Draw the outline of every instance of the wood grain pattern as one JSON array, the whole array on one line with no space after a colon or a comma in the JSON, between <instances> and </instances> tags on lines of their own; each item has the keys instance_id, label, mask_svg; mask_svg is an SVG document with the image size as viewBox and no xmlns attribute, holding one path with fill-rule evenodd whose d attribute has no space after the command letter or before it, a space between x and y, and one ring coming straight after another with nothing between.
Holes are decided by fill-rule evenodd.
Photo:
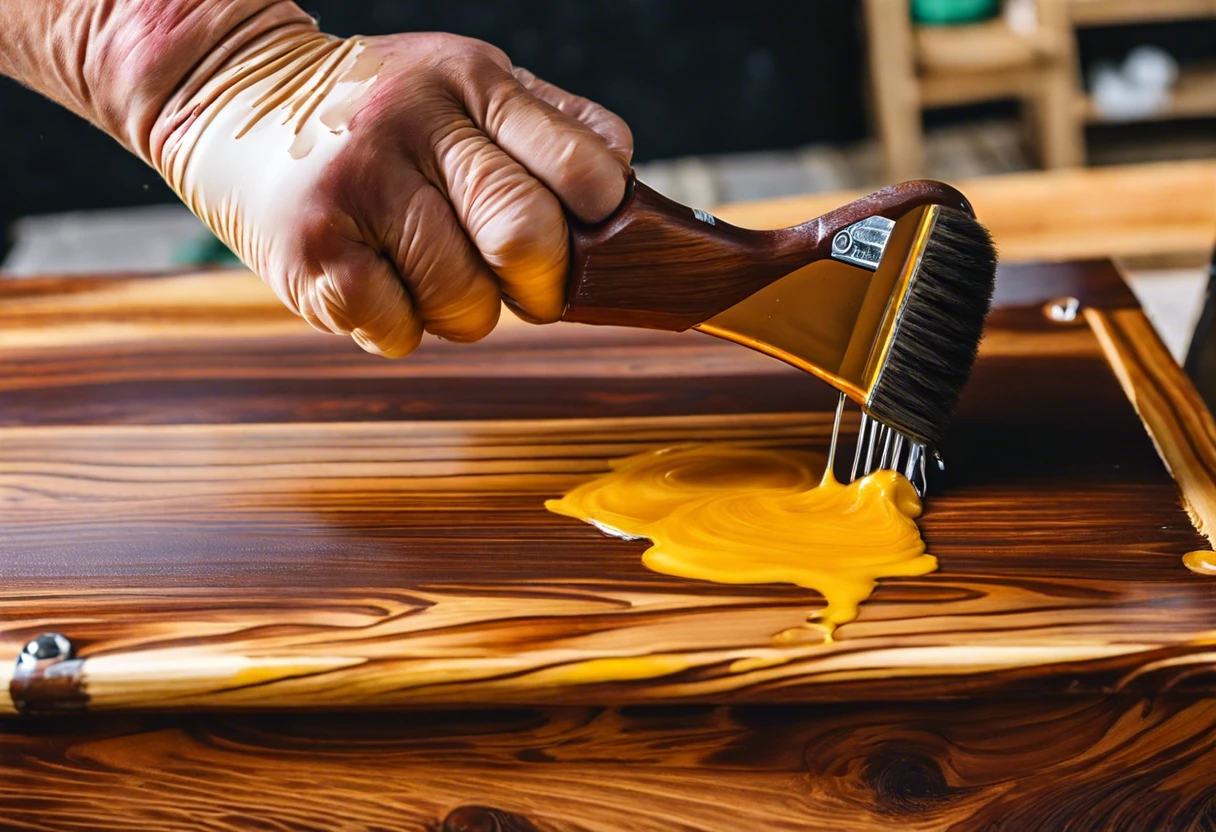
<instances>
[{"instance_id":1,"label":"wood grain pattern","mask_svg":"<svg viewBox=\"0 0 1216 832\"><path fill-rule=\"evenodd\" d=\"M1126 394L1144 422L1164 462L1179 485L1184 504L1198 530L1206 535L1211 543L1216 532L1216 425L1194 386L1154 333L1151 324L1143 315L1131 310L1104 311L1090 309L1085 311L1086 318L1097 335Z\"/></svg>"},{"instance_id":2,"label":"wood grain pattern","mask_svg":"<svg viewBox=\"0 0 1216 832\"><path fill-rule=\"evenodd\" d=\"M536 329L506 314L495 333L480 343L451 348L429 338L407 363L375 360L340 338L320 337L283 307L266 286L247 272L215 272L140 279L28 279L0 282L0 425L179 424L467 419L498 417L557 418L609 412L616 416L830 410L836 401L832 391L785 364L710 337L604 327L559 326ZM1095 263L1080 265L1044 265L998 282L996 304L1027 308L1017 314L1037 325L992 328L986 338L985 353L1004 356L1099 355L1097 343L1083 332L1066 329L1041 330L1037 306L1054 296L1076 296L1102 308L1136 308L1134 295Z\"/></svg>"},{"instance_id":3,"label":"wood grain pattern","mask_svg":"<svg viewBox=\"0 0 1216 832\"><path fill-rule=\"evenodd\" d=\"M683 441L745 440L823 448L832 392L779 363L701 335L513 324L474 348L431 341L409 362L388 363L287 322L263 293L235 289L219 309L211 288L235 276L158 280L0 286L0 316L11 342L0 354L0 658L47 628L61 630L79 644L89 708L395 707L404 705L877 700L1006 693L1213 692L1216 583L1185 571L1179 556L1204 544L1085 321L1052 324L1041 307L1062 291L1129 321L1141 315L1109 264L1089 263L1005 270L998 284L999 309L944 453L951 467L931 499L921 527L942 571L923 578L885 582L831 648L777 648L770 640L822 603L817 594L786 586L718 586L651 574L638 561L645 543L616 541L541 509L541 503L628 453ZM57 305L96 336L62 344L22 337L54 320ZM636 658L631 678L615 679L622 658ZM141 298L129 319L119 297Z\"/></svg>"},{"instance_id":4,"label":"wood grain pattern","mask_svg":"<svg viewBox=\"0 0 1216 832\"><path fill-rule=\"evenodd\" d=\"M1216 817L1210 774L1216 766L1216 702L1174 697L1147 700L1128 696L899 704L845 703L821 706L508 710L477 712L325 714L0 722L0 816L7 827L29 830L352 829L525 832L717 830L1009 830L1152 830L1158 832L1211 829Z\"/></svg>"}]
</instances>

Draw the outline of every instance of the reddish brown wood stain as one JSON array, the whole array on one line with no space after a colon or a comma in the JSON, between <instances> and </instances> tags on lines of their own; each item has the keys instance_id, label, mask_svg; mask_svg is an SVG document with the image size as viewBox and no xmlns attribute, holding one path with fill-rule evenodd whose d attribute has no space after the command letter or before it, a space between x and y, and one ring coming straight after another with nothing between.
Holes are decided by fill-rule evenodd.
<instances>
[{"instance_id":1,"label":"reddish brown wood stain","mask_svg":"<svg viewBox=\"0 0 1216 832\"><path fill-rule=\"evenodd\" d=\"M821 449L829 428L832 391L773 361L701 335L511 326L483 345L428 344L414 361L385 363L306 330L240 278L219 276L153 281L35 281L0 283L0 659L7 667L26 638L56 628L79 644L91 706L123 709L583 703L587 708L447 713L9 719L0 723L0 819L34 829L187 828L207 816L215 828L247 829L254 817L289 828L326 827L336 815L365 828L671 829L942 828L1206 829L1213 809L1216 582L1187 572L1180 555L1206 546L1086 323L1049 324L1040 307L1063 294L1105 310L1135 308L1111 267L1096 263L1003 271L992 330L944 452L950 467L928 502L921 528L942 569L921 579L884 582L829 652L746 674L729 674L731 661L771 649L770 638L821 601L792 587L723 587L651 574L637 560L645 544L616 541L542 510L541 501L602 470L608 459L673 442L747 438ZM635 652L680 657L684 671L624 682L562 686L563 664ZM654 708L654 703L753 702L736 708ZM279 662L232 669L252 657Z\"/></svg>"},{"instance_id":2,"label":"reddish brown wood stain","mask_svg":"<svg viewBox=\"0 0 1216 832\"><path fill-rule=\"evenodd\" d=\"M1048 699L693 708L578 709L202 716L114 717L104 720L0 722L0 802L6 826L36 830L156 830L277 828L317 830L339 828L464 832L594 832L695 830L958 830L1184 830L1209 828L1216 818L1209 773L1216 764L1216 703L1183 699L1067 696Z\"/></svg>"},{"instance_id":3,"label":"reddish brown wood stain","mask_svg":"<svg viewBox=\"0 0 1216 832\"><path fill-rule=\"evenodd\" d=\"M950 469L935 489L920 525L939 573L883 583L832 651L754 673L730 673L736 659L767 655L774 634L796 625L823 602L812 592L786 587L724 587L652 574L638 562L645 544L616 541L542 509L542 501L603 470L608 459L679 442L741 438L823 448L831 414L779 414L833 399L828 388L775 362L708 337L581 327L509 327L484 346L429 344L413 362L386 363L302 328L274 334L287 317L259 295L237 309L252 331L207 330L220 316L200 287L158 306L153 283L138 297L140 328L73 347L11 347L2 353L0 479L6 572L2 642L9 651L54 622L81 646L87 665L190 644L194 652L173 659L197 667L255 652L289 664L283 684L225 685L111 700L129 707L197 705L203 688L211 705L341 703L345 686L378 679L359 694L361 704L583 701L789 700L904 695L910 673L924 691L1105 689L1151 665L1194 682L1200 636L1216 628L1216 585L1182 569L1179 557L1204 545L1178 504L1177 492L1085 323L1052 324L1040 310L1057 289L1057 271L1007 270L1000 291L1020 304L1000 310L944 453ZM123 322L127 313L101 282L68 282L64 296L45 294L52 284L6 286L0 316L15 332L38 331L57 306L70 309L77 325ZM681 672L622 683L562 685L556 669L579 661L657 653L686 658ZM1134 304L1109 267L1093 264L1064 268L1063 289L1109 309ZM716 412L721 378L746 386L733 415ZM427 418L367 423L409 411ZM421 674L422 656L448 663ZM89 696L99 705L107 688L95 682ZM152 337L146 328L167 321L175 326ZM580 391L616 389L590 401Z\"/></svg>"}]
</instances>

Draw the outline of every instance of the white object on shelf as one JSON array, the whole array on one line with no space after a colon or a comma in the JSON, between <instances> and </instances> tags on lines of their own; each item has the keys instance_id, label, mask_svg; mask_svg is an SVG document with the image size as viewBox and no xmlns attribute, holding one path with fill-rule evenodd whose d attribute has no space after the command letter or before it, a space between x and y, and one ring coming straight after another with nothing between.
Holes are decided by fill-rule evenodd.
<instances>
[{"instance_id":1,"label":"white object on shelf","mask_svg":"<svg viewBox=\"0 0 1216 832\"><path fill-rule=\"evenodd\" d=\"M1024 37L1031 37L1036 33L1038 26L1038 15L1036 0L1006 0L1003 11L1005 22L1012 31Z\"/></svg>"},{"instance_id":2,"label":"white object on shelf","mask_svg":"<svg viewBox=\"0 0 1216 832\"><path fill-rule=\"evenodd\" d=\"M1092 100L1099 115L1106 119L1117 121L1134 120L1150 116L1169 107L1173 87L1177 82L1179 74L1178 64L1171 55L1158 47L1145 45L1133 49L1120 66L1108 61L1099 61L1091 68L1089 77Z\"/></svg>"},{"instance_id":3,"label":"white object on shelf","mask_svg":"<svg viewBox=\"0 0 1216 832\"><path fill-rule=\"evenodd\" d=\"M1179 63L1167 52L1161 48L1149 45L1143 45L1133 49L1126 57L1123 66L1123 74L1129 81L1138 86L1149 88L1170 89L1179 79Z\"/></svg>"}]
</instances>

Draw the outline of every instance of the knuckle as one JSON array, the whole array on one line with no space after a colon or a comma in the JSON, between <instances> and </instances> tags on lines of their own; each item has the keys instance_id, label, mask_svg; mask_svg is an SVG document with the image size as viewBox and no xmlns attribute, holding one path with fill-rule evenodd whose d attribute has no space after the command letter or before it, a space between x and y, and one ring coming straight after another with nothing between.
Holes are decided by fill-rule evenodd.
<instances>
[{"instance_id":1,"label":"knuckle","mask_svg":"<svg viewBox=\"0 0 1216 832\"><path fill-rule=\"evenodd\" d=\"M485 193L479 196L480 208L476 213L477 221L470 228L478 249L492 268L510 270L522 267L535 268L538 262L552 263L566 258L567 232L564 216L559 203L540 183L530 177L519 175L508 180L505 176L495 186L487 183Z\"/></svg>"},{"instance_id":2,"label":"knuckle","mask_svg":"<svg viewBox=\"0 0 1216 832\"><path fill-rule=\"evenodd\" d=\"M436 35L436 46L435 53L443 56L444 61L450 70L462 75L464 71L476 71L490 66L509 70L511 63L504 51L484 41L474 38L451 34Z\"/></svg>"},{"instance_id":3,"label":"knuckle","mask_svg":"<svg viewBox=\"0 0 1216 832\"><path fill-rule=\"evenodd\" d=\"M512 76L508 76L482 80L484 107L483 125L492 134L502 130L504 126L526 101L522 96L523 91L518 81Z\"/></svg>"},{"instance_id":4,"label":"knuckle","mask_svg":"<svg viewBox=\"0 0 1216 832\"><path fill-rule=\"evenodd\" d=\"M508 54L500 48L489 44L490 54L495 63L505 68L510 69L513 64Z\"/></svg>"},{"instance_id":5,"label":"knuckle","mask_svg":"<svg viewBox=\"0 0 1216 832\"><path fill-rule=\"evenodd\" d=\"M468 38L467 40L474 55L481 59L486 60L501 68L510 70L512 64L507 54L502 49L484 41Z\"/></svg>"}]
</instances>

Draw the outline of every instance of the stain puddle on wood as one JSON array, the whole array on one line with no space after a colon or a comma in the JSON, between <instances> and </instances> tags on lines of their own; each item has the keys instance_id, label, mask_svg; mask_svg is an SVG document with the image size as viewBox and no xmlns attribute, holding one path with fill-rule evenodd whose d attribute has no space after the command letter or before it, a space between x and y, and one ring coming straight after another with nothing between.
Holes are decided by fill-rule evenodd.
<instances>
[{"instance_id":1,"label":"stain puddle on wood","mask_svg":"<svg viewBox=\"0 0 1216 832\"><path fill-rule=\"evenodd\" d=\"M901 475L884 469L847 485L824 473L824 456L810 452L724 444L682 446L648 452L611 462L611 471L544 505L552 512L580 519L618 537L651 539L653 545L643 554L644 565L659 573L729 584L790 583L822 593L827 605L809 615L808 626L776 635L781 642L830 641L835 628L857 618L859 604L868 598L881 578L924 575L936 569L937 560L927 553L915 521L923 507L911 484Z\"/></svg>"}]
</instances>

